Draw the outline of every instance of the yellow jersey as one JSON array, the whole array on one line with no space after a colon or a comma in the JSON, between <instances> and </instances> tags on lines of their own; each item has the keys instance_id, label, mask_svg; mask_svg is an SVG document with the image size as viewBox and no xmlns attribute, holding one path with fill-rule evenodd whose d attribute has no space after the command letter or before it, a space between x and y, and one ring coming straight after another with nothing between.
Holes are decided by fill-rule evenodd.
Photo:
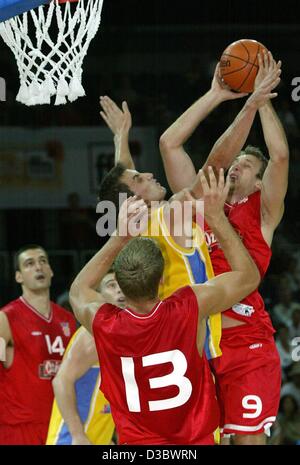
<instances>
[{"instance_id":1,"label":"yellow jersey","mask_svg":"<svg viewBox=\"0 0 300 465\"><path fill-rule=\"evenodd\" d=\"M95 445L109 445L111 442L115 427L112 417L109 404L103 394L99 389L100 379L100 372L99 365L95 365L88 370L81 378L76 381L75 386L77 405L77 410L84 426L84 430L91 443ZM72 445L72 439L68 428L59 410L56 400L54 400L49 426L46 445ZM81 326L75 333L69 343L63 358L65 358L70 349L78 336L83 329Z\"/></svg>"},{"instance_id":2,"label":"yellow jersey","mask_svg":"<svg viewBox=\"0 0 300 465\"><path fill-rule=\"evenodd\" d=\"M163 214L164 206L152 210L147 229L142 235L146 237L151 237L157 241L161 249L165 264L164 275L159 290L159 296L162 300L168 297L177 290L183 286L203 283L214 276L213 270L203 231L196 222L193 225L193 244L196 246L189 248L183 248L175 242L170 233ZM210 316L207 320L207 331L205 345L205 351L208 359L214 358L221 355L220 345L221 333L221 314L216 314Z\"/></svg>"}]
</instances>

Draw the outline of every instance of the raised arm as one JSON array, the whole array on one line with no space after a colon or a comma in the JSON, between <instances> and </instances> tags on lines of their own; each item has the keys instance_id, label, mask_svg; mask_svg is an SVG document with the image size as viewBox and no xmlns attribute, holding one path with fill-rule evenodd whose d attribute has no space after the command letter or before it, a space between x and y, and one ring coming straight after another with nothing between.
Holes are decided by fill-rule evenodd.
<instances>
[{"instance_id":1,"label":"raised arm","mask_svg":"<svg viewBox=\"0 0 300 465\"><path fill-rule=\"evenodd\" d=\"M222 167L226 169L230 166L234 159L239 154L247 139L253 123L257 110L261 108L270 99L277 97L277 93L272 92L275 87L279 84L281 71L281 62L276 63L273 59L272 64L264 68L260 66L258 74L255 83L255 89L252 95L247 100L244 106L233 122L214 145L203 168L204 169L210 165L218 168Z\"/></svg>"},{"instance_id":2,"label":"raised arm","mask_svg":"<svg viewBox=\"0 0 300 465\"><path fill-rule=\"evenodd\" d=\"M262 180L261 198L262 212L262 225L264 229L264 235L270 243L274 231L281 219L284 208L284 199L287 191L288 181L289 157L289 147L284 129L270 101L259 109L259 113L263 130L265 142L267 146L270 158ZM263 60L260 57L260 65L262 69L273 64L274 61L270 52L264 55Z\"/></svg>"},{"instance_id":3,"label":"raised arm","mask_svg":"<svg viewBox=\"0 0 300 465\"><path fill-rule=\"evenodd\" d=\"M221 81L219 73L219 63L216 68L210 90L193 104L164 132L160 138L160 150L162 157L168 182L172 191L175 193L186 187L191 185L194 181L196 174L194 166L189 156L186 152L183 145L191 136L198 126L209 114L213 110L224 101L243 97L248 94L235 93L225 88Z\"/></svg>"},{"instance_id":4,"label":"raised arm","mask_svg":"<svg viewBox=\"0 0 300 465\"><path fill-rule=\"evenodd\" d=\"M177 192L193 183L196 173L192 162L189 156L185 151L183 145L192 134L201 121L208 115L210 111L223 101L242 97L246 95L232 92L223 87L218 76L218 69L217 67L213 80L212 87L209 92L196 102L165 131L160 140L160 147L169 184L173 192ZM212 166L218 170L220 167L227 168L232 162L243 146L249 134L257 109L269 99L278 96L271 91L278 85L280 72L280 63L277 68L272 70L256 90L247 100L243 108L230 126L214 145L202 169Z\"/></svg>"},{"instance_id":5,"label":"raised arm","mask_svg":"<svg viewBox=\"0 0 300 465\"><path fill-rule=\"evenodd\" d=\"M97 353L93 337L86 331L83 327L77 334L71 348L64 359L57 374L52 382L58 407L67 425L72 437L72 444L82 445L91 444L85 433L83 425L77 409L77 401L75 387L75 382L85 374L93 365L97 364L98 360Z\"/></svg>"},{"instance_id":6,"label":"raised arm","mask_svg":"<svg viewBox=\"0 0 300 465\"><path fill-rule=\"evenodd\" d=\"M140 220L140 224L147 223L148 213L148 208L143 200L139 200L134 196L126 200L122 205L120 209L118 221L118 230L115 235L111 236L102 248L85 266L77 276L72 284L69 295L72 308L76 317L83 326L92 334L92 324L94 316L101 304L106 303L101 298L96 290L99 283L107 273L116 257L124 246L131 238L133 234L138 234L139 230L135 229L136 219Z\"/></svg>"},{"instance_id":7,"label":"raised arm","mask_svg":"<svg viewBox=\"0 0 300 465\"><path fill-rule=\"evenodd\" d=\"M92 324L95 313L104 302L96 290L98 284L104 277L110 268L115 258L124 245L124 238L120 237L111 237L99 252L90 260L76 277L71 286L69 296L71 305L75 315L79 322L92 334Z\"/></svg>"},{"instance_id":8,"label":"raised arm","mask_svg":"<svg viewBox=\"0 0 300 465\"><path fill-rule=\"evenodd\" d=\"M224 188L224 175L220 173L218 183L211 167L208 168L210 184L209 186L202 171L199 175L203 186L205 213L205 218L218 239L226 258L231 266L232 271L218 276L201 285L196 285L192 286L197 297L199 308L199 322L203 318L211 314L226 310L256 289L260 281L260 274L254 262L226 217L223 210L224 202L228 193L229 185L228 177Z\"/></svg>"},{"instance_id":9,"label":"raised arm","mask_svg":"<svg viewBox=\"0 0 300 465\"><path fill-rule=\"evenodd\" d=\"M115 166L117 163L121 163L128 169L135 169L135 167L131 154L129 146L129 132L132 125L132 118L126 101L122 101L122 109L119 108L114 101L107 96L100 96L100 104L102 108L100 115L114 134L115 156Z\"/></svg>"}]
</instances>

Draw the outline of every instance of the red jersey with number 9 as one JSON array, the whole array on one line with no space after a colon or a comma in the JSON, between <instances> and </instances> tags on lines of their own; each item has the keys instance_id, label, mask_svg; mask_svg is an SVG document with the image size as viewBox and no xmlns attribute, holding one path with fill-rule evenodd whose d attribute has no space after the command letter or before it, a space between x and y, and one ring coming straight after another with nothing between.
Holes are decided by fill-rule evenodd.
<instances>
[{"instance_id":1,"label":"red jersey with number 9","mask_svg":"<svg viewBox=\"0 0 300 465\"><path fill-rule=\"evenodd\" d=\"M93 321L93 331L101 368L101 390L109 401L119 437L120 444L200 444L217 429L219 421L219 412L213 380L204 351L201 358L197 348L198 306L196 297L191 287L185 287L159 303L148 314L140 314L128 309L123 310L108 303L100 307Z\"/></svg>"},{"instance_id":2,"label":"red jersey with number 9","mask_svg":"<svg viewBox=\"0 0 300 465\"><path fill-rule=\"evenodd\" d=\"M49 318L43 316L21 297L1 309L7 316L12 335L14 345L13 350L13 361L10 367L6 368L0 363L0 425L16 425L22 423L49 423L53 399L52 379L57 372L65 350L72 335L76 329L76 321L72 314L61 307L52 302Z\"/></svg>"}]
</instances>

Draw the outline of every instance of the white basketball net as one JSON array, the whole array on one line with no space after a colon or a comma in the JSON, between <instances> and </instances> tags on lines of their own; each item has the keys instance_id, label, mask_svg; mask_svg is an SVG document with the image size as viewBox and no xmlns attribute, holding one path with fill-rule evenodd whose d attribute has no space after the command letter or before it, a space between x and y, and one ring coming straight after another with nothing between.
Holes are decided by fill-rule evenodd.
<instances>
[{"instance_id":1,"label":"white basketball net","mask_svg":"<svg viewBox=\"0 0 300 465\"><path fill-rule=\"evenodd\" d=\"M82 64L90 43L96 34L100 24L103 0L78 0L78 3L72 3L58 4L58 0L52 0L49 6L43 6L6 21L0 24L0 35L13 52L17 62L21 85L16 100L26 105L51 104L51 96L56 96L55 105L65 104L68 100L72 102L86 94L82 85ZM33 21L36 30L35 35L29 34L33 27L28 27L28 20ZM51 34L49 30L51 26Z\"/></svg>"}]
</instances>

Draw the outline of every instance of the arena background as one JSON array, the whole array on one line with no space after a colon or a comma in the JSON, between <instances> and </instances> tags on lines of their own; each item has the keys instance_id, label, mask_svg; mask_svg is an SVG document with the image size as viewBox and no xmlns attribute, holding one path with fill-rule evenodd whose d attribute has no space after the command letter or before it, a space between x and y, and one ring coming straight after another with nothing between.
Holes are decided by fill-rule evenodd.
<instances>
[{"instance_id":1,"label":"arena background","mask_svg":"<svg viewBox=\"0 0 300 465\"><path fill-rule=\"evenodd\" d=\"M101 28L90 47L84 63L84 85L87 95L74 103L56 107L50 106L27 107L16 102L15 97L18 90L18 74L14 57L1 39L0 46L0 76L6 81L6 100L0 103L0 305L18 296L19 290L14 280L12 253L25 243L40 243L48 250L55 275L52 288L52 298L66 304L66 292L75 274L104 240L96 235L96 211L97 187L102 176L113 165L113 146L111 134L99 117L99 95L109 95L119 103L126 98L132 113L133 123L131 146L138 169L154 172L161 183L166 183L158 149L158 137L178 115L209 88L214 67L224 48L233 41L242 38L252 38L264 43L283 64L282 79L274 105L280 116L288 136L291 161L289 187L284 218L275 235L271 267L260 289L277 331L276 339L282 358L284 383L294 382L300 398L299 378L289 376L289 369L293 361L292 355L296 336L300 338L300 148L300 92L291 84L295 77L300 76L299 55L299 41L300 25L297 13L297 1L274 2L242 1L206 2L192 0L176 1L104 0ZM207 118L196 131L187 147L197 167L201 166L213 144L231 122L244 103L240 100L224 103ZM265 148L258 117L249 137L249 143ZM300 440L299 405L293 413L293 421L283 406L282 421L290 421Z\"/></svg>"}]
</instances>

